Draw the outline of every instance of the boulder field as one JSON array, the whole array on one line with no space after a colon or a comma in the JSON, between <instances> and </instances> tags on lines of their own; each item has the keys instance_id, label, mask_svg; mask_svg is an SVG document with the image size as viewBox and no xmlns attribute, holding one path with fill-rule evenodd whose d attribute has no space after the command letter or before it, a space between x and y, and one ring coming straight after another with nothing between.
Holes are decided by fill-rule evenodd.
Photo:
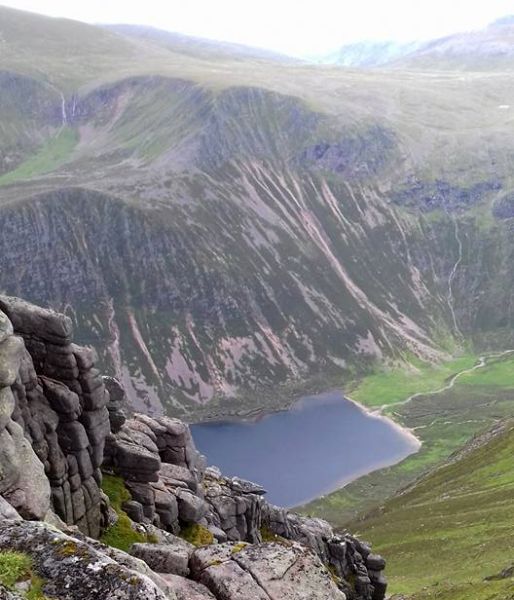
<instances>
[{"instance_id":1,"label":"boulder field","mask_svg":"<svg viewBox=\"0 0 514 600\"><path fill-rule=\"evenodd\" d=\"M336 533L326 521L305 517L267 503L263 487L241 479L225 477L197 451L187 424L169 416L151 418L143 414L124 415L124 389L116 379L102 375L95 367L95 351L72 342L72 322L68 317L12 297L0 296L0 599L39 598L70 600L165 600L254 600L382 600L385 596L384 558L372 553L370 546L347 533ZM13 558L31 565L17 581L2 581L2 561Z\"/></svg>"}]
</instances>

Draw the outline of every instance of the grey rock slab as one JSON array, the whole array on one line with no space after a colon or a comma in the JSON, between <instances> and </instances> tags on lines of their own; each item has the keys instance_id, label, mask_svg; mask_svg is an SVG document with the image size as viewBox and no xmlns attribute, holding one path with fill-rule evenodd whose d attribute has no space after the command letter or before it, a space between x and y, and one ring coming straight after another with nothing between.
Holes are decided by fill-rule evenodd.
<instances>
[{"instance_id":1,"label":"grey rock slab","mask_svg":"<svg viewBox=\"0 0 514 600\"><path fill-rule=\"evenodd\" d=\"M13 327L9 319L5 313L0 310L0 344L8 338L13 335Z\"/></svg>"},{"instance_id":2,"label":"grey rock slab","mask_svg":"<svg viewBox=\"0 0 514 600\"><path fill-rule=\"evenodd\" d=\"M57 429L57 434L59 439L59 443L62 449L66 453L72 453L86 449L89 445L89 438L83 425L76 421L70 422L60 423Z\"/></svg>"},{"instance_id":3,"label":"grey rock slab","mask_svg":"<svg viewBox=\"0 0 514 600\"><path fill-rule=\"evenodd\" d=\"M80 401L78 395L73 392L63 384L57 381L42 376L40 379L43 385L45 396L48 400L52 409L61 414L68 414L75 420L81 413Z\"/></svg>"},{"instance_id":4,"label":"grey rock slab","mask_svg":"<svg viewBox=\"0 0 514 600\"><path fill-rule=\"evenodd\" d=\"M98 360L97 354L94 348L88 347L79 346L75 344L71 344L71 349L76 360L77 365L81 371L85 371L91 369L95 364Z\"/></svg>"},{"instance_id":5,"label":"grey rock slab","mask_svg":"<svg viewBox=\"0 0 514 600\"><path fill-rule=\"evenodd\" d=\"M4 492L4 497L9 501L22 517L29 519L43 519L50 507L50 487L48 479L45 474L44 467L36 455L30 444L24 435L23 430L17 423L11 421L0 437L0 468L4 474L8 473L7 482L12 478L11 485ZM8 447L5 446L2 439L4 435ZM9 452L14 453L9 458ZM9 464L4 463L7 458Z\"/></svg>"},{"instance_id":6,"label":"grey rock slab","mask_svg":"<svg viewBox=\"0 0 514 600\"><path fill-rule=\"evenodd\" d=\"M275 543L265 544L248 544L244 546L229 543L199 549L194 552L190 562L193 578L206 585L219 600L246 600L246 598L292 600L346 600L345 594L337 588L328 571L315 554L298 544L287 546Z\"/></svg>"},{"instance_id":7,"label":"grey rock slab","mask_svg":"<svg viewBox=\"0 0 514 600\"><path fill-rule=\"evenodd\" d=\"M153 440L143 431L136 428L132 428L130 423L128 420L123 426L121 430L117 435L118 439L126 441L140 446L157 455L159 451L157 446Z\"/></svg>"},{"instance_id":8,"label":"grey rock slab","mask_svg":"<svg viewBox=\"0 0 514 600\"><path fill-rule=\"evenodd\" d=\"M16 336L11 336L0 344L0 388L11 386L15 381L18 375L20 368L21 362L25 352L25 347L22 339Z\"/></svg>"},{"instance_id":9,"label":"grey rock slab","mask_svg":"<svg viewBox=\"0 0 514 600\"><path fill-rule=\"evenodd\" d=\"M176 494L180 519L186 522L198 522L208 513L208 506L204 500L185 490L178 490Z\"/></svg>"},{"instance_id":10,"label":"grey rock slab","mask_svg":"<svg viewBox=\"0 0 514 600\"><path fill-rule=\"evenodd\" d=\"M385 559L381 556L377 554L369 554L366 559L366 566L371 570L376 571L380 571L384 569L386 565Z\"/></svg>"},{"instance_id":11,"label":"grey rock slab","mask_svg":"<svg viewBox=\"0 0 514 600\"><path fill-rule=\"evenodd\" d=\"M152 570L145 562L140 559L114 547L108 546L95 539L93 539L65 525L59 527L63 532L76 538L86 543L111 558L118 563L149 578L162 590L167 593L170 591L174 599L173 590L163 578Z\"/></svg>"},{"instance_id":12,"label":"grey rock slab","mask_svg":"<svg viewBox=\"0 0 514 600\"><path fill-rule=\"evenodd\" d=\"M157 441L157 437L153 430L145 423L138 419L134 418L126 421L126 426L132 431L137 431L144 434L146 436L151 439L155 445Z\"/></svg>"},{"instance_id":13,"label":"grey rock slab","mask_svg":"<svg viewBox=\"0 0 514 600\"><path fill-rule=\"evenodd\" d=\"M98 386L94 391L90 392L82 392L82 399L85 410L90 411L94 411L107 406L109 399L109 394L103 386Z\"/></svg>"},{"instance_id":14,"label":"grey rock slab","mask_svg":"<svg viewBox=\"0 0 514 600\"><path fill-rule=\"evenodd\" d=\"M161 466L160 476L165 479L176 480L180 481L186 484L189 489L196 491L198 487L198 483L193 473L184 467L163 462Z\"/></svg>"},{"instance_id":15,"label":"grey rock slab","mask_svg":"<svg viewBox=\"0 0 514 600\"><path fill-rule=\"evenodd\" d=\"M65 345L70 342L72 334L72 322L70 318L64 315L51 310L36 306L18 298L6 296L0 296L0 308L8 317L11 321L15 331L29 335L33 334L42 339L60 345Z\"/></svg>"},{"instance_id":16,"label":"grey rock slab","mask_svg":"<svg viewBox=\"0 0 514 600\"><path fill-rule=\"evenodd\" d=\"M189 575L189 569L188 565L191 552L189 549L181 544L174 545L168 544L164 545L145 543L136 543L131 546L130 550L130 554L142 560L154 571L158 573L171 573L176 575L185 576Z\"/></svg>"},{"instance_id":17,"label":"grey rock slab","mask_svg":"<svg viewBox=\"0 0 514 600\"><path fill-rule=\"evenodd\" d=\"M220 564L231 559L235 548L236 548L236 544L232 543L226 543L224 544L212 545L199 548L194 551L191 557L190 566L193 578L197 579L203 570L214 564Z\"/></svg>"},{"instance_id":18,"label":"grey rock slab","mask_svg":"<svg viewBox=\"0 0 514 600\"><path fill-rule=\"evenodd\" d=\"M94 411L84 411L82 414L80 419L81 421L87 429L100 429L105 430L109 433L109 414L107 409L104 407Z\"/></svg>"},{"instance_id":19,"label":"grey rock slab","mask_svg":"<svg viewBox=\"0 0 514 600\"><path fill-rule=\"evenodd\" d=\"M177 575L162 573L164 574L159 574L174 592L178 600L215 600L215 596L204 585L186 578Z\"/></svg>"},{"instance_id":20,"label":"grey rock slab","mask_svg":"<svg viewBox=\"0 0 514 600\"><path fill-rule=\"evenodd\" d=\"M158 423L167 429L166 430L165 438L168 446L184 446L189 437L187 434L188 433L188 429L187 425L178 419L163 416L157 419Z\"/></svg>"},{"instance_id":21,"label":"grey rock slab","mask_svg":"<svg viewBox=\"0 0 514 600\"><path fill-rule=\"evenodd\" d=\"M0 431L2 431L10 420L14 410L15 406L15 400L11 388L6 387L0 390Z\"/></svg>"},{"instance_id":22,"label":"grey rock slab","mask_svg":"<svg viewBox=\"0 0 514 600\"><path fill-rule=\"evenodd\" d=\"M228 561L218 564L214 563L206 568L200 575L199 582L206 586L214 595L219 600L272 600L265 590L253 579L252 575L239 566L235 561Z\"/></svg>"},{"instance_id":23,"label":"grey rock slab","mask_svg":"<svg viewBox=\"0 0 514 600\"><path fill-rule=\"evenodd\" d=\"M209 497L209 502L214 509L217 513L222 521L230 520L238 514L238 508L236 500L230 496L226 495L221 495L219 496Z\"/></svg>"},{"instance_id":24,"label":"grey rock slab","mask_svg":"<svg viewBox=\"0 0 514 600\"><path fill-rule=\"evenodd\" d=\"M127 481L126 486L131 494L132 498L137 501L144 505L154 505L154 490L150 485L146 483L142 483Z\"/></svg>"},{"instance_id":25,"label":"grey rock slab","mask_svg":"<svg viewBox=\"0 0 514 600\"><path fill-rule=\"evenodd\" d=\"M316 555L298 544L287 546L274 543L249 545L233 555L233 560L252 575L266 591L270 597L285 600L324 600L328 598L335 600L345 600L345 595L338 589L327 570Z\"/></svg>"},{"instance_id":26,"label":"grey rock slab","mask_svg":"<svg viewBox=\"0 0 514 600\"><path fill-rule=\"evenodd\" d=\"M384 575L381 572L377 577L372 579L373 593L372 600L382 600L385 596L387 589L387 581Z\"/></svg>"},{"instance_id":27,"label":"grey rock slab","mask_svg":"<svg viewBox=\"0 0 514 600\"><path fill-rule=\"evenodd\" d=\"M8 519L9 520L20 520L23 518L19 514L5 499L0 496L0 520Z\"/></svg>"},{"instance_id":28,"label":"grey rock slab","mask_svg":"<svg viewBox=\"0 0 514 600\"><path fill-rule=\"evenodd\" d=\"M157 474L160 468L161 464L159 456L151 451L132 442L120 441L116 445L116 463L118 468L129 473L146 473L155 476L146 480L149 481L158 479Z\"/></svg>"},{"instance_id":29,"label":"grey rock slab","mask_svg":"<svg viewBox=\"0 0 514 600\"><path fill-rule=\"evenodd\" d=\"M263 495L267 493L265 489L261 486L252 482L235 477L231 479L232 489L236 492L246 494L250 494Z\"/></svg>"},{"instance_id":30,"label":"grey rock slab","mask_svg":"<svg viewBox=\"0 0 514 600\"><path fill-rule=\"evenodd\" d=\"M131 520L137 523L141 523L144 519L144 515L143 508L142 504L134 500L130 500L123 503L122 508L127 514Z\"/></svg>"},{"instance_id":31,"label":"grey rock slab","mask_svg":"<svg viewBox=\"0 0 514 600\"><path fill-rule=\"evenodd\" d=\"M227 540L227 535L223 530L218 527L214 525L208 525L208 530L212 533L213 537L217 540L217 542L221 544L226 542Z\"/></svg>"}]
</instances>

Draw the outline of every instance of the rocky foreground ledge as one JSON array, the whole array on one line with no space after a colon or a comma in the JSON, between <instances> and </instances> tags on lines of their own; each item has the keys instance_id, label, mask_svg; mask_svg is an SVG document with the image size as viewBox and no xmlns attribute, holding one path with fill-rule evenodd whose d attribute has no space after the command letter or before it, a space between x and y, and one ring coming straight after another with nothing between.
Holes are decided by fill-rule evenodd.
<instances>
[{"instance_id":1,"label":"rocky foreground ledge","mask_svg":"<svg viewBox=\"0 0 514 600\"><path fill-rule=\"evenodd\" d=\"M96 370L94 350L73 344L70 318L11 297L0 296L0 599L125 600L200 600L216 598L220 600L381 600L385 597L384 559L371 553L369 546L348 534L336 535L326 521L303 517L267 503L264 490L258 485L236 478L225 478L217 468L209 467L196 449L188 426L176 418L163 417L156 419L137 414L127 419L123 411L125 393L119 382Z\"/></svg>"}]
</instances>

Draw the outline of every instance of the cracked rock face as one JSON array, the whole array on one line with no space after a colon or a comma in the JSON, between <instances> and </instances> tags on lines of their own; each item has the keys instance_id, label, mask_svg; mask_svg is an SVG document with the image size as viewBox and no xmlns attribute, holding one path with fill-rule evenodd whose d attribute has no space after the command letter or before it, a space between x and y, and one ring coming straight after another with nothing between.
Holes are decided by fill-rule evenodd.
<instances>
[{"instance_id":1,"label":"cracked rock face","mask_svg":"<svg viewBox=\"0 0 514 600\"><path fill-rule=\"evenodd\" d=\"M298 544L285 545L273 543L243 546L231 543L198 549L192 556L191 565L193 577L203 584L221 600L245 600L249 598L260 600L270 600L275 598L283 600L345 600L346 596L331 579L327 570L316 555Z\"/></svg>"},{"instance_id":2,"label":"cracked rock face","mask_svg":"<svg viewBox=\"0 0 514 600\"><path fill-rule=\"evenodd\" d=\"M104 520L102 499L100 490L101 474L100 469L104 456L105 439L110 432L110 420L107 408L108 395L99 372L94 368L95 352L72 343L72 324L68 317L50 310L35 306L17 298L0 296L0 494L26 519L42 519L49 510L53 510L66 524L78 526L82 532L95 537L100 534Z\"/></svg>"}]
</instances>

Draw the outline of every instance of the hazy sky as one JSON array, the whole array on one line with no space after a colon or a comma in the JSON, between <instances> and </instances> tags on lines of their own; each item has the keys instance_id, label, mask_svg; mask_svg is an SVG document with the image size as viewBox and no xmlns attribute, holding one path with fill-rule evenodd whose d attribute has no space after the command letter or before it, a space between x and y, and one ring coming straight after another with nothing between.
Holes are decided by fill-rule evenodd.
<instances>
[{"instance_id":1,"label":"hazy sky","mask_svg":"<svg viewBox=\"0 0 514 600\"><path fill-rule=\"evenodd\" d=\"M401 40L424 39L446 35L453 32L480 28L498 17L514 13L514 0L251 0L4 0L0 0L0 4L50 15L72 18L93 23L138 23L189 34L268 48L291 54L304 55L332 50L345 43L366 39L390 39Z\"/></svg>"}]
</instances>

